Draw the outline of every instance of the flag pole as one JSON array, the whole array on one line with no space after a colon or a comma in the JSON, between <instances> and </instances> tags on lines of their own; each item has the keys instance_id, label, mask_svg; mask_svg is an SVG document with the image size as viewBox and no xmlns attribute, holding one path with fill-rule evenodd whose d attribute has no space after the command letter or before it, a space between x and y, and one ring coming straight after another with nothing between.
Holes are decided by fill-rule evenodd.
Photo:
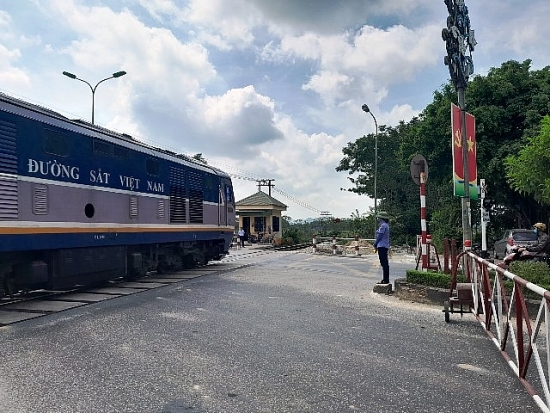
<instances>
[{"instance_id":1,"label":"flag pole","mask_svg":"<svg viewBox=\"0 0 550 413\"><path fill-rule=\"evenodd\" d=\"M465 93L464 88L458 88L458 100L461 116L462 153L464 184L464 193L461 204L462 214L463 246L464 246L467 240L472 241L470 209L470 185L468 144L466 122Z\"/></svg>"}]
</instances>

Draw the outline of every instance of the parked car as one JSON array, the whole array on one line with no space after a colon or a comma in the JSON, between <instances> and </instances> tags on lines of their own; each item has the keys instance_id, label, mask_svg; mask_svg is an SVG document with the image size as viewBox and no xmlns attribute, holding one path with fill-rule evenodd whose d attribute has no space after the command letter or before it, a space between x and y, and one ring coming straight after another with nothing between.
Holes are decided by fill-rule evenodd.
<instances>
[{"instance_id":1,"label":"parked car","mask_svg":"<svg viewBox=\"0 0 550 413\"><path fill-rule=\"evenodd\" d=\"M513 248L530 246L537 244L537 234L533 230L523 229L510 229L505 231L501 238L494 242L494 252L493 254L495 259L503 258L507 255L511 253Z\"/></svg>"}]
</instances>

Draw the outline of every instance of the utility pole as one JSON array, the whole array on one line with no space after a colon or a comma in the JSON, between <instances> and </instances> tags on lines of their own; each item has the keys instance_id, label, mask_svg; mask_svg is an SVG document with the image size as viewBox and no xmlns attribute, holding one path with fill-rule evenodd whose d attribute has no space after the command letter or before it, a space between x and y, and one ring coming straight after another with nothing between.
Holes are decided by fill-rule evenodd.
<instances>
[{"instance_id":1,"label":"utility pole","mask_svg":"<svg viewBox=\"0 0 550 413\"><path fill-rule=\"evenodd\" d=\"M269 187L268 188L268 195L271 196L271 188L275 186L272 182L274 182L274 179L259 179L261 180L257 180L258 190L259 191L261 191L261 188L265 186Z\"/></svg>"},{"instance_id":2,"label":"utility pole","mask_svg":"<svg viewBox=\"0 0 550 413\"><path fill-rule=\"evenodd\" d=\"M462 156L464 172L464 193L462 199L462 214L463 246L466 240L471 241L472 237L470 213L470 197L467 135L466 130L466 115L465 90L468 84L468 77L473 74L473 61L471 53L477 43L474 36L474 31L470 29L470 21L468 13L468 9L463 0L444 0L448 10L449 14L447 18L447 27L442 30L442 37L446 44L447 55L444 59L444 63L448 66L451 79L455 86L458 96L458 104L461 114Z\"/></svg>"}]
</instances>

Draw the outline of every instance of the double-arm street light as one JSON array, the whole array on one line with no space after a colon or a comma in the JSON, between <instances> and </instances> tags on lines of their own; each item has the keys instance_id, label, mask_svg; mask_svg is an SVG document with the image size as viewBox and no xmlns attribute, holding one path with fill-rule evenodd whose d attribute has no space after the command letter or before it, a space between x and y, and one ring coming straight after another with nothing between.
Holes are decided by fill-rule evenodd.
<instances>
[{"instance_id":1,"label":"double-arm street light","mask_svg":"<svg viewBox=\"0 0 550 413\"><path fill-rule=\"evenodd\" d=\"M94 124L94 116L95 96L95 92L99 84L107 80L120 77L125 75L127 72L123 71L119 71L117 72L112 74L111 76L101 80L93 87L92 87L90 83L84 80L79 78L75 75L69 72L65 71L63 71L63 75L64 75L72 79L75 79L85 83L89 86L91 91L92 91L92 114L91 123Z\"/></svg>"},{"instance_id":2,"label":"double-arm street light","mask_svg":"<svg viewBox=\"0 0 550 413\"><path fill-rule=\"evenodd\" d=\"M375 125L375 145L374 168L374 220L375 232L377 228L377 180L378 158L378 126L376 118L370 110L367 104L362 104L362 110L367 113L370 113L374 121Z\"/></svg>"}]
</instances>

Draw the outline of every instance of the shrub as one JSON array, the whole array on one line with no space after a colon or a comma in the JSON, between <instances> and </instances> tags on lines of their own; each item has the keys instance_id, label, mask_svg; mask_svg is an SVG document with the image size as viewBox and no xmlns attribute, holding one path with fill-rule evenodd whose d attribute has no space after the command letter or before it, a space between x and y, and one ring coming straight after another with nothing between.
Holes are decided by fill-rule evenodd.
<instances>
[{"instance_id":1,"label":"shrub","mask_svg":"<svg viewBox=\"0 0 550 413\"><path fill-rule=\"evenodd\" d=\"M509 271L523 278L532 282L536 283L537 280L548 282L550 278L550 269L547 264L543 262L521 261L515 261L510 264Z\"/></svg>"},{"instance_id":2,"label":"shrub","mask_svg":"<svg viewBox=\"0 0 550 413\"><path fill-rule=\"evenodd\" d=\"M424 271L412 270L406 270L406 279L408 283L417 284L446 289L450 289L451 281L451 275L439 272ZM457 282L466 282L466 277L462 275L457 275Z\"/></svg>"},{"instance_id":3,"label":"shrub","mask_svg":"<svg viewBox=\"0 0 550 413\"><path fill-rule=\"evenodd\" d=\"M517 275L525 280L538 285L550 291L550 267L544 262L522 261L513 261L510 265L508 270L514 274Z\"/></svg>"}]
</instances>

